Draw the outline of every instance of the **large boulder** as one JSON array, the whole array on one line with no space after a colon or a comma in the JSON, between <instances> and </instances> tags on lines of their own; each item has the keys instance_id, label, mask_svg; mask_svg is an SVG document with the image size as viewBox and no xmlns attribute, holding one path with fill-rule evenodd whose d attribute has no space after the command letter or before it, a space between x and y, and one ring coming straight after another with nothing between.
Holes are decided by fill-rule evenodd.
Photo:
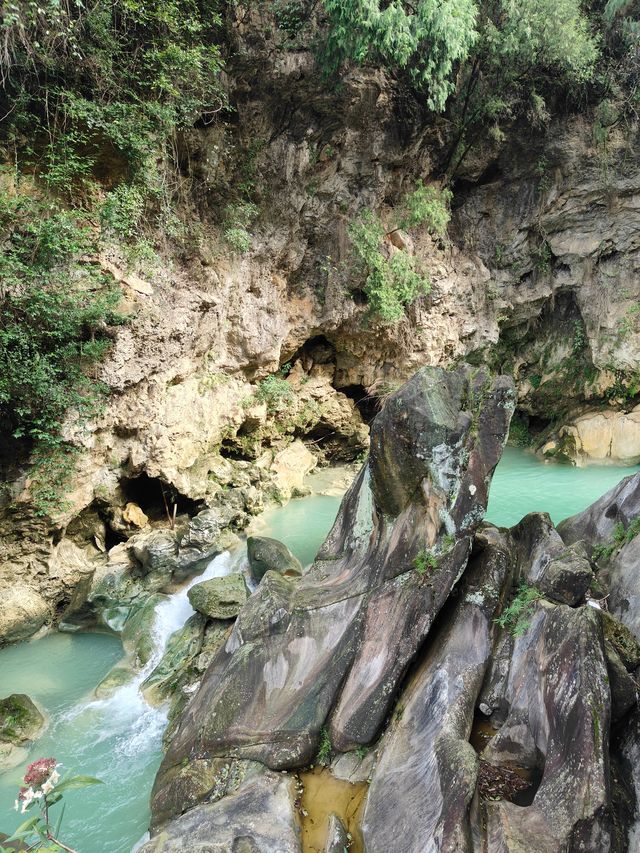
<instances>
[{"instance_id":1,"label":"large boulder","mask_svg":"<svg viewBox=\"0 0 640 853\"><path fill-rule=\"evenodd\" d=\"M564 520L558 524L558 531L566 545L583 540L589 553L598 545L606 545L611 541L617 524L622 524L625 530L632 521L640 515L640 473L625 478L582 512Z\"/></svg>"},{"instance_id":2,"label":"large boulder","mask_svg":"<svg viewBox=\"0 0 640 853\"><path fill-rule=\"evenodd\" d=\"M38 631L51 617L51 612L47 603L34 589L19 582L0 590L0 645L26 639Z\"/></svg>"},{"instance_id":3,"label":"large boulder","mask_svg":"<svg viewBox=\"0 0 640 853\"><path fill-rule=\"evenodd\" d=\"M139 849L139 853L231 853L267 851L282 853L300 853L300 845L297 820L293 805L292 785L293 777L252 768L237 789L227 793L230 764L224 764L217 768L205 787L206 791L220 787L215 800L196 807L165 825L151 839Z\"/></svg>"},{"instance_id":4,"label":"large boulder","mask_svg":"<svg viewBox=\"0 0 640 853\"><path fill-rule=\"evenodd\" d=\"M41 734L45 726L45 718L33 701L26 694L13 694L0 700L0 770L6 770L18 764L24 756L26 747Z\"/></svg>"},{"instance_id":5,"label":"large boulder","mask_svg":"<svg viewBox=\"0 0 640 853\"><path fill-rule=\"evenodd\" d=\"M214 557L226 550L237 542L238 538L230 528L243 523L243 515L239 510L228 507L203 510L190 520L187 530L180 540L174 576L177 580L182 580L204 570Z\"/></svg>"},{"instance_id":6,"label":"large boulder","mask_svg":"<svg viewBox=\"0 0 640 853\"><path fill-rule=\"evenodd\" d=\"M532 850L548 853L570 850L610 850L613 812L610 791L608 748L611 706L601 624L598 611L588 606L575 609L540 601L534 604L526 630L515 638L506 674L497 692L503 694L499 705L507 708L506 717L484 749L482 757L492 764L523 767L542 775L532 802L526 807L509 802L485 801L475 815L474 833L480 848L509 851Z\"/></svg>"},{"instance_id":7,"label":"large boulder","mask_svg":"<svg viewBox=\"0 0 640 853\"><path fill-rule=\"evenodd\" d=\"M550 599L573 606L583 601L593 579L593 573L583 545L577 542L567 548L547 513L531 513L526 516L516 525L509 530L520 581L534 586Z\"/></svg>"},{"instance_id":8,"label":"large boulder","mask_svg":"<svg viewBox=\"0 0 640 853\"><path fill-rule=\"evenodd\" d=\"M189 589L188 594L189 601L194 609L206 616L213 619L230 619L237 616L248 596L248 591L244 576L240 573L232 573L225 576L213 578L194 585Z\"/></svg>"},{"instance_id":9,"label":"large boulder","mask_svg":"<svg viewBox=\"0 0 640 853\"><path fill-rule=\"evenodd\" d=\"M247 540L247 549L250 572L252 577L256 582L260 581L267 571L272 570L283 575L294 576L302 576L303 569L299 560L295 557L284 543L270 537L250 536Z\"/></svg>"},{"instance_id":10,"label":"large boulder","mask_svg":"<svg viewBox=\"0 0 640 853\"><path fill-rule=\"evenodd\" d=\"M182 714L155 783L155 795L171 801L172 774L195 754L204 759L228 755L260 761L275 769L304 765L315 756L322 727L326 725L333 745L341 751L373 741L379 733L399 685L450 592L464 571L475 531L486 510L491 475L500 458L514 406L513 383L504 377L492 381L484 372L465 368L452 372L426 367L390 398L372 426L371 456L345 497L333 528L310 571L294 583L270 571L242 610L230 637L211 662L199 689Z\"/></svg>"},{"instance_id":11,"label":"large boulder","mask_svg":"<svg viewBox=\"0 0 640 853\"><path fill-rule=\"evenodd\" d=\"M493 617L500 601L500 593L511 571L511 562L505 539L493 530L483 550L470 565L456 606L432 644L428 654L402 694L388 731L382 740L364 811L362 829L367 853L381 853L401 849L405 853L421 853L438 850L469 851L469 806L476 787L478 760L469 740L476 700L492 650Z\"/></svg>"}]
</instances>

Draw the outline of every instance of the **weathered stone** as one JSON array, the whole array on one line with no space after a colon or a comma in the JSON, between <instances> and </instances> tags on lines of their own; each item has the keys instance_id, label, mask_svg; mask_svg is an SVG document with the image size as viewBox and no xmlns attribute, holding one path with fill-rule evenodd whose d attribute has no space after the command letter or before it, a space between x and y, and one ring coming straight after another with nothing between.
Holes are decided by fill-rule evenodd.
<instances>
[{"instance_id":1,"label":"weathered stone","mask_svg":"<svg viewBox=\"0 0 640 853\"><path fill-rule=\"evenodd\" d=\"M610 613L631 630L635 637L640 641L640 573L638 569L640 562L640 536L636 536L619 551L611 560L608 569L610 595L608 600Z\"/></svg>"},{"instance_id":2,"label":"weathered stone","mask_svg":"<svg viewBox=\"0 0 640 853\"><path fill-rule=\"evenodd\" d=\"M206 618L198 613L188 619L183 627L173 633L167 643L166 649L160 661L147 678L142 682L141 689L149 701L158 703L176 691L180 677L191 664L202 648Z\"/></svg>"},{"instance_id":3,"label":"weathered stone","mask_svg":"<svg viewBox=\"0 0 640 853\"><path fill-rule=\"evenodd\" d=\"M323 853L342 853L350 847L350 839L339 817L333 812L329 817L327 836L327 840L324 849Z\"/></svg>"},{"instance_id":4,"label":"weathered stone","mask_svg":"<svg viewBox=\"0 0 640 853\"><path fill-rule=\"evenodd\" d=\"M627 413L608 410L587 413L561 428L559 432L560 437L567 435L573 437L571 459L582 464L593 461L632 465L637 464L640 460L640 406L636 406L631 412Z\"/></svg>"},{"instance_id":5,"label":"weathered stone","mask_svg":"<svg viewBox=\"0 0 640 853\"><path fill-rule=\"evenodd\" d=\"M583 601L594 577L584 547L577 542L568 549L546 513L530 513L510 530L520 580L537 588L550 599L573 606Z\"/></svg>"},{"instance_id":6,"label":"weathered stone","mask_svg":"<svg viewBox=\"0 0 640 853\"><path fill-rule=\"evenodd\" d=\"M532 804L526 808L508 802L486 803L483 812L476 813L474 829L477 846L489 845L501 850L533 850L550 853L571 849L608 850L611 839L611 807L607 748L610 720L610 697L599 616L596 610L587 606L578 609L538 602L534 607L526 633L515 638L508 676L504 684L504 700L508 707L506 720L484 749L482 757L494 764L516 765L542 771L542 778Z\"/></svg>"},{"instance_id":7,"label":"weathered stone","mask_svg":"<svg viewBox=\"0 0 640 853\"><path fill-rule=\"evenodd\" d=\"M253 853L259 851L273 851L279 853L299 853L300 845L291 789L293 778L268 771L261 773L255 769L237 789L215 802L197 806L156 831L151 840L140 848L140 853L240 853ZM203 787L214 781L207 770Z\"/></svg>"},{"instance_id":8,"label":"weathered stone","mask_svg":"<svg viewBox=\"0 0 640 853\"><path fill-rule=\"evenodd\" d=\"M174 572L174 578L182 580L204 570L214 557L226 550L239 540L229 528L238 523L242 516L240 510L229 508L205 509L190 520L186 533L180 540L177 562Z\"/></svg>"},{"instance_id":9,"label":"weathered stone","mask_svg":"<svg viewBox=\"0 0 640 853\"><path fill-rule=\"evenodd\" d=\"M94 695L98 698L105 698L111 696L121 687L131 682L135 675L133 666L128 664L114 666L100 682L94 690Z\"/></svg>"},{"instance_id":10,"label":"weathered stone","mask_svg":"<svg viewBox=\"0 0 640 853\"><path fill-rule=\"evenodd\" d=\"M462 369L453 374L426 368L389 399L372 428L372 456L345 497L335 525L310 572L294 583L270 571L242 610L228 641L213 659L198 690L183 713L157 778L157 791L163 788L162 778L191 754L212 757L229 754L261 761L274 768L301 765L315 756L320 730L329 717L329 734L334 747L343 750L375 738L390 708L396 688L465 565L472 536L485 511L490 477L501 453L513 407L513 390L506 378L491 382L483 373ZM432 548L434 565L424 577L413 564Z\"/></svg>"},{"instance_id":11,"label":"weathered stone","mask_svg":"<svg viewBox=\"0 0 640 853\"><path fill-rule=\"evenodd\" d=\"M317 460L301 441L296 440L285 449L276 454L271 467L273 471L276 485L282 496L285 500L289 498L294 490L303 488L304 478L317 465Z\"/></svg>"},{"instance_id":12,"label":"weathered stone","mask_svg":"<svg viewBox=\"0 0 640 853\"><path fill-rule=\"evenodd\" d=\"M129 502L125 506L122 512L122 518L127 524L140 529L144 528L150 520L137 503Z\"/></svg>"},{"instance_id":13,"label":"weathered stone","mask_svg":"<svg viewBox=\"0 0 640 853\"><path fill-rule=\"evenodd\" d=\"M589 555L596 545L608 545L612 539L616 524L622 524L626 530L632 520L640 516L640 473L623 479L619 484L611 489L584 511L562 521L558 526L558 532L567 545L583 540Z\"/></svg>"},{"instance_id":14,"label":"weathered stone","mask_svg":"<svg viewBox=\"0 0 640 853\"><path fill-rule=\"evenodd\" d=\"M244 577L241 573L232 573L223 577L217 577L192 586L188 592L188 598L193 608L208 617L215 619L230 619L236 617L248 596L248 591Z\"/></svg>"},{"instance_id":15,"label":"weathered stone","mask_svg":"<svg viewBox=\"0 0 640 853\"><path fill-rule=\"evenodd\" d=\"M247 540L247 551L251 576L256 582L260 581L267 571L272 570L286 576L301 576L303 571L301 563L282 542L272 538L259 536L249 536Z\"/></svg>"},{"instance_id":16,"label":"weathered stone","mask_svg":"<svg viewBox=\"0 0 640 853\"><path fill-rule=\"evenodd\" d=\"M0 608L0 645L25 639L34 634L52 616L45 600L32 588L19 583L15 583L10 586L0 590L0 600L3 604Z\"/></svg>"},{"instance_id":17,"label":"weathered stone","mask_svg":"<svg viewBox=\"0 0 640 853\"><path fill-rule=\"evenodd\" d=\"M605 641L604 647L611 694L612 721L617 722L638 702L638 685L635 679L631 676L611 643Z\"/></svg>"},{"instance_id":18,"label":"weathered stone","mask_svg":"<svg viewBox=\"0 0 640 853\"><path fill-rule=\"evenodd\" d=\"M145 602L131 613L124 624L121 637L123 645L126 651L133 656L136 665L144 666L150 659L155 647L154 635L155 613L157 605L166 600L167 596L159 594L153 594L147 598Z\"/></svg>"},{"instance_id":19,"label":"weathered stone","mask_svg":"<svg viewBox=\"0 0 640 853\"><path fill-rule=\"evenodd\" d=\"M627 626L604 611L600 611L600 616L603 626L605 641L613 647L628 671L632 672L640 667L640 644L633 633Z\"/></svg>"},{"instance_id":20,"label":"weathered stone","mask_svg":"<svg viewBox=\"0 0 640 853\"><path fill-rule=\"evenodd\" d=\"M382 853L399 848L400 837L402 853L420 853L429 850L470 851L468 809L476 787L477 758L468 740L473 719L475 703L491 653L493 620L503 586L510 575L510 559L505 539L498 538L470 563L463 581L459 603L431 645L429 652L398 701L397 711L378 749L378 759L372 778L364 812L362 829L367 852ZM410 824L411 832L403 831Z\"/></svg>"},{"instance_id":21,"label":"weathered stone","mask_svg":"<svg viewBox=\"0 0 640 853\"><path fill-rule=\"evenodd\" d=\"M128 545L136 559L141 565L143 574L154 574L162 582L167 583L176 567L178 547L175 532L168 530L157 530L149 533L141 533L137 534L129 540Z\"/></svg>"}]
</instances>

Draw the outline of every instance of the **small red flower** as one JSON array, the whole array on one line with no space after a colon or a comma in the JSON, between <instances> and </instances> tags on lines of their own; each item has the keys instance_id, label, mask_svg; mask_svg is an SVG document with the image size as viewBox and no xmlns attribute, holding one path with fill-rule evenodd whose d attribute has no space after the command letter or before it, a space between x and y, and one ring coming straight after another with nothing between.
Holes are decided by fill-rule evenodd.
<instances>
[{"instance_id":1,"label":"small red flower","mask_svg":"<svg viewBox=\"0 0 640 853\"><path fill-rule=\"evenodd\" d=\"M27 786L38 787L48 780L51 774L54 770L56 766L56 758L41 758L28 766L24 777L24 781Z\"/></svg>"},{"instance_id":2,"label":"small red flower","mask_svg":"<svg viewBox=\"0 0 640 853\"><path fill-rule=\"evenodd\" d=\"M21 787L19 790L18 795L18 800L23 801L29 788L25 787Z\"/></svg>"}]
</instances>

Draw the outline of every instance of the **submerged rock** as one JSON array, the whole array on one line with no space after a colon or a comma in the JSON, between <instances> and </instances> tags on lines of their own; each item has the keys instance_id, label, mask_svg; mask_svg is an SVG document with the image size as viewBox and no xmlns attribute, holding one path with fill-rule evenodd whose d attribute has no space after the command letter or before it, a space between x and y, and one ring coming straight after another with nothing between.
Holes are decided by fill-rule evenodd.
<instances>
[{"instance_id":1,"label":"submerged rock","mask_svg":"<svg viewBox=\"0 0 640 853\"><path fill-rule=\"evenodd\" d=\"M293 555L288 547L281 542L273 538L257 536L249 536L247 540L247 551L251 576L256 582L260 581L267 571L271 570L287 576L302 576L303 569L299 560Z\"/></svg>"},{"instance_id":2,"label":"submerged rock","mask_svg":"<svg viewBox=\"0 0 640 853\"><path fill-rule=\"evenodd\" d=\"M200 652L203 643L206 618L197 612L187 620L183 627L174 632L169 639L164 653L159 663L141 685L141 689L149 701L158 703L170 696L177 690L181 677L189 667Z\"/></svg>"},{"instance_id":3,"label":"submerged rock","mask_svg":"<svg viewBox=\"0 0 640 853\"><path fill-rule=\"evenodd\" d=\"M188 592L189 601L194 609L212 619L230 619L236 617L249 595L244 576L240 573L232 573L222 577L217 577L192 586Z\"/></svg>"},{"instance_id":4,"label":"submerged rock","mask_svg":"<svg viewBox=\"0 0 640 853\"><path fill-rule=\"evenodd\" d=\"M181 716L156 782L156 794L171 800L172 774L192 755L208 758L229 755L261 761L273 768L299 766L315 757L321 727L326 724L333 747L344 750L375 739L393 702L395 691L451 590L464 571L474 532L485 513L491 476L501 454L515 402L510 379L490 380L485 373L466 368L452 372L426 367L390 398L372 426L371 456L344 499L334 526L312 569L294 584L270 571L240 613L231 636L212 661L197 692Z\"/></svg>"}]
</instances>

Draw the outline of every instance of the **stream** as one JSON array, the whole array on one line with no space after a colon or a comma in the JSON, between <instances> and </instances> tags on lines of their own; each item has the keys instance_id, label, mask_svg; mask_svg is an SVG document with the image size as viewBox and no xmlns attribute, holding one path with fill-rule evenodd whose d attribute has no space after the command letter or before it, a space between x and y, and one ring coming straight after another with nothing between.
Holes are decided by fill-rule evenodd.
<instances>
[{"instance_id":1,"label":"stream","mask_svg":"<svg viewBox=\"0 0 640 853\"><path fill-rule=\"evenodd\" d=\"M82 853L128 853L145 832L148 824L148 798L161 755L161 738L166 722L166 710L149 707L138 688L160 659L170 636L193 613L184 588L157 606L155 628L155 652L150 661L134 679L106 699L94 699L92 691L123 655L122 646L117 636L94 632L72 634L53 632L39 639L0 649L0 697L19 692L30 694L50 717L45 734L33 745L26 760L54 756L73 772L98 776L105 784L65 794L67 802L62 838ZM605 466L579 468L542 462L526 451L508 447L493 479L487 519L508 527L533 510L549 512L554 522L580 511L636 468ZM305 566L311 562L335 518L345 483L334 483L326 470L311 477L311 485L318 493L292 501L284 507L269 509L252 525L251 532L272 536L286 543ZM26 762L0 775L0 829L8 834L24 819L13 810L13 804ZM193 579L189 585L229 572L243 554L217 556L202 575Z\"/></svg>"}]
</instances>

